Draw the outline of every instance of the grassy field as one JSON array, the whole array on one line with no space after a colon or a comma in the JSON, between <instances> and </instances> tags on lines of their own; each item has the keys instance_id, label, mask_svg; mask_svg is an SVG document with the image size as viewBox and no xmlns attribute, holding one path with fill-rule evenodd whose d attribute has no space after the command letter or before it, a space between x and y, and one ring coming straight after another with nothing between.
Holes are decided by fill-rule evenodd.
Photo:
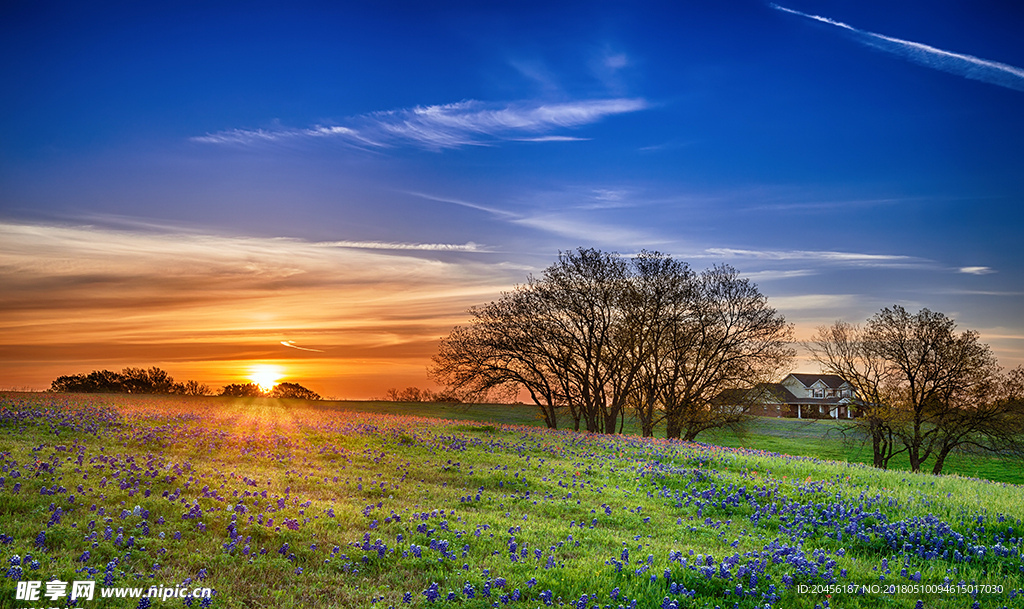
<instances>
[{"instance_id":1,"label":"grassy field","mask_svg":"<svg viewBox=\"0 0 1024 609\"><path fill-rule=\"evenodd\" d=\"M72 606L86 608L167 606L258 607L444 607L709 608L1024 607L1024 489L1016 485L948 476L917 475L767 451L822 448L828 424L770 421L739 436L726 434L707 439L744 448L542 430L530 408L380 403L311 403L248 399L0 394L0 558L7 570L0 586L0 607ZM48 580L96 582L93 599L46 598ZM103 598L114 589L145 591L210 590L209 598ZM40 601L21 600L29 582L41 582Z\"/></svg>"},{"instance_id":2,"label":"grassy field","mask_svg":"<svg viewBox=\"0 0 1024 609\"><path fill-rule=\"evenodd\" d=\"M841 421L758 417L752 420L740 434L728 429L706 432L697 437L698 442L726 447L754 449L854 463L870 464L872 460L871 446L855 434L843 431L848 424ZM328 409L377 414L408 415L499 424L543 426L543 421L536 408L527 405L403 403L382 401L350 402L324 402ZM955 454L948 457L943 473L1024 485L1024 464L1017 460L1007 460L984 456ZM906 456L896 456L889 465L895 470L910 471ZM634 421L626 421L625 434L640 435L640 430ZM663 428L656 428L655 436L664 436ZM564 427L571 427L571 421L563 421Z\"/></svg>"}]
</instances>

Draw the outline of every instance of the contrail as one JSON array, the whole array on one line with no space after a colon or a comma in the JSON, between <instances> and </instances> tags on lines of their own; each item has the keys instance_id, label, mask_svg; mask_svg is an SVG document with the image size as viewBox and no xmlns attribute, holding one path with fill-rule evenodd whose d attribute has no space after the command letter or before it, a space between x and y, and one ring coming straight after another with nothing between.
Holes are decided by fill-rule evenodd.
<instances>
[{"instance_id":1,"label":"contrail","mask_svg":"<svg viewBox=\"0 0 1024 609\"><path fill-rule=\"evenodd\" d=\"M1024 92L1024 69L1014 66L969 55L943 50L924 44L900 39L858 29L847 24L824 17L808 14L772 3L768 5L777 10L811 19L847 30L857 41L930 68L986 83Z\"/></svg>"},{"instance_id":2,"label":"contrail","mask_svg":"<svg viewBox=\"0 0 1024 609\"><path fill-rule=\"evenodd\" d=\"M302 347L294 344L294 341L280 341L280 344L287 347L300 350L314 352L325 352L322 350Z\"/></svg>"}]
</instances>

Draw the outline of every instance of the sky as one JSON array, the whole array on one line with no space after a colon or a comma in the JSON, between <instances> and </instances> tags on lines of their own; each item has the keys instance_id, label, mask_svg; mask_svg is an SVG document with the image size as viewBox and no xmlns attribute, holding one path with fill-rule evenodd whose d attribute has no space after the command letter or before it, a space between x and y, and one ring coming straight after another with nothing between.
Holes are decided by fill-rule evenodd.
<instances>
[{"instance_id":1,"label":"sky","mask_svg":"<svg viewBox=\"0 0 1024 609\"><path fill-rule=\"evenodd\" d=\"M837 318L858 323L892 304L943 312L989 344L1005 369L1024 364L1024 261L1018 236L1024 228L1024 7L1008 2L830 0L639 2L120 2L71 3L13 0L0 6L0 382L2 389L45 389L57 375L159 365L179 380L194 379L214 387L248 380L257 366L276 366L282 378L335 398L381 397L389 387L432 386L425 371L441 337L469 318L465 311L540 273L564 251L587 246L629 255L643 249L665 252L699 269L726 262L752 280L804 339ZM817 371L803 358L796 371Z\"/></svg>"}]
</instances>

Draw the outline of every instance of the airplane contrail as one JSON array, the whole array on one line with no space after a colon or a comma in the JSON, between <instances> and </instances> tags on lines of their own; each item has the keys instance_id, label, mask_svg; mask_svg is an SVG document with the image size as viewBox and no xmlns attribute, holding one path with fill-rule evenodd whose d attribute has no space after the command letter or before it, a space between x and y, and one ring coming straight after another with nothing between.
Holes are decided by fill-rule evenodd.
<instances>
[{"instance_id":1,"label":"airplane contrail","mask_svg":"<svg viewBox=\"0 0 1024 609\"><path fill-rule=\"evenodd\" d=\"M825 17L805 13L772 3L768 6L780 11L800 16L847 30L857 41L927 67L971 79L1019 91L1024 91L1024 69L1008 64L944 50L921 43L896 38L868 31L858 29L845 23Z\"/></svg>"},{"instance_id":2,"label":"airplane contrail","mask_svg":"<svg viewBox=\"0 0 1024 609\"><path fill-rule=\"evenodd\" d=\"M300 350L314 352L324 352L323 350L308 348L299 346L294 344L295 341L280 341L280 344L287 347Z\"/></svg>"}]
</instances>

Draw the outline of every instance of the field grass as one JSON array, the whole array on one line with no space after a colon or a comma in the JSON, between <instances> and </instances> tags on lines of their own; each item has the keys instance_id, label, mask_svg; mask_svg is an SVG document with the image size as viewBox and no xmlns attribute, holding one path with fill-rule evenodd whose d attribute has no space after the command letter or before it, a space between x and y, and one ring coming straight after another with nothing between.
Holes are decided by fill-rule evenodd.
<instances>
[{"instance_id":1,"label":"field grass","mask_svg":"<svg viewBox=\"0 0 1024 609\"><path fill-rule=\"evenodd\" d=\"M853 432L843 432L850 423L825 419L802 419L756 417L741 432L725 429L705 432L697 438L698 442L726 447L754 449L854 463L872 464L871 445ZM543 421L536 408L528 405L404 403L381 401L324 402L330 409L364 413L406 415L501 424L543 426ZM946 461L943 473L1024 485L1024 464L1017 460L995 458L990 456L953 453ZM909 464L905 456L897 455L890 463L891 469L909 471ZM623 431L629 435L641 435L636 421L628 420ZM664 429L656 426L655 436L664 436ZM562 421L563 427L571 427L571 421ZM930 471L931 463L925 466Z\"/></svg>"},{"instance_id":2,"label":"field grass","mask_svg":"<svg viewBox=\"0 0 1024 609\"><path fill-rule=\"evenodd\" d=\"M719 434L714 439L744 448L542 430L530 408L380 403L315 403L246 399L0 394L0 557L7 572L0 585L0 607L68 606L68 599L17 600L17 582L96 581L96 598L71 605L86 608L165 606L260 607L424 607L731 608L1024 607L1024 489L1016 485L950 476L935 477L767 452L769 444L810 449L825 439L817 426L773 420L742 435ZM208 599L99 598L101 588L212 588Z\"/></svg>"}]
</instances>

